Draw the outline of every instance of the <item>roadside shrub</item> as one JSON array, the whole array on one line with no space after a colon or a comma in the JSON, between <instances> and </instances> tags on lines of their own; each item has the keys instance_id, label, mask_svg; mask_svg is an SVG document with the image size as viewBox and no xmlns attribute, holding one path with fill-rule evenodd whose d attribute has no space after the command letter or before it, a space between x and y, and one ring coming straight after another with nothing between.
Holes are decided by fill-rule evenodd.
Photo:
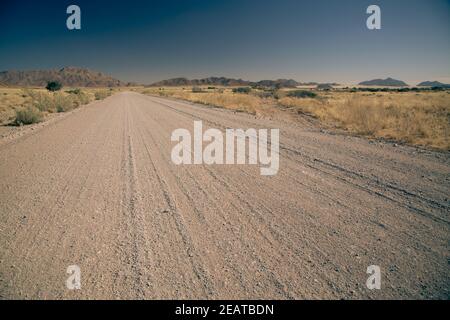
<instances>
[{"instance_id":1,"label":"roadside shrub","mask_svg":"<svg viewBox=\"0 0 450 320\"><path fill-rule=\"evenodd\" d=\"M101 90L103 91L96 91L94 95L96 100L102 100L106 98L112 94L110 92L106 90Z\"/></svg>"},{"instance_id":2,"label":"roadside shrub","mask_svg":"<svg viewBox=\"0 0 450 320\"><path fill-rule=\"evenodd\" d=\"M200 93L204 92L202 88L197 86L195 86L192 88L192 92L195 93Z\"/></svg>"},{"instance_id":3,"label":"roadside shrub","mask_svg":"<svg viewBox=\"0 0 450 320\"><path fill-rule=\"evenodd\" d=\"M42 92L34 90L28 90L27 88L26 94L31 98L30 104L37 109L42 112L64 112L72 110L74 108L87 104L91 101L90 95L84 92L79 89L69 90L65 92L56 92L52 94L46 92Z\"/></svg>"},{"instance_id":4,"label":"roadside shrub","mask_svg":"<svg viewBox=\"0 0 450 320\"><path fill-rule=\"evenodd\" d=\"M82 91L83 90L77 88L77 89L65 91L70 94L74 107L76 107L87 104L89 103L91 99L90 99L89 95Z\"/></svg>"},{"instance_id":5,"label":"roadside shrub","mask_svg":"<svg viewBox=\"0 0 450 320\"><path fill-rule=\"evenodd\" d=\"M47 83L46 89L52 92L58 91L62 88L62 84L60 82L56 81L51 81Z\"/></svg>"},{"instance_id":6,"label":"roadside shrub","mask_svg":"<svg viewBox=\"0 0 450 320\"><path fill-rule=\"evenodd\" d=\"M36 108L32 106L28 106L28 107L22 109L16 110L16 114L14 122L17 125L26 125L36 123L41 121L42 119L42 115L41 111Z\"/></svg>"},{"instance_id":7,"label":"roadside shrub","mask_svg":"<svg viewBox=\"0 0 450 320\"><path fill-rule=\"evenodd\" d=\"M81 93L81 89L77 88L76 88L72 90L67 90L66 92L70 94L79 94Z\"/></svg>"},{"instance_id":8,"label":"roadside shrub","mask_svg":"<svg viewBox=\"0 0 450 320\"><path fill-rule=\"evenodd\" d=\"M275 98L275 96L274 91L263 91L261 92L256 92L255 95L261 98L267 99L270 98Z\"/></svg>"},{"instance_id":9,"label":"roadside shrub","mask_svg":"<svg viewBox=\"0 0 450 320\"><path fill-rule=\"evenodd\" d=\"M76 95L76 101L80 102L79 103L79 105L83 105L88 104L91 100L88 94L84 93L85 92L80 92L80 93Z\"/></svg>"},{"instance_id":10,"label":"roadside shrub","mask_svg":"<svg viewBox=\"0 0 450 320\"><path fill-rule=\"evenodd\" d=\"M30 90L26 92L31 99L31 104L41 112L46 111L50 111L54 108L53 99L51 95L45 92L42 92Z\"/></svg>"},{"instance_id":11,"label":"roadside shrub","mask_svg":"<svg viewBox=\"0 0 450 320\"><path fill-rule=\"evenodd\" d=\"M249 87L241 87L237 88L233 88L232 91L234 93L249 94L251 92L251 88Z\"/></svg>"},{"instance_id":12,"label":"roadside shrub","mask_svg":"<svg viewBox=\"0 0 450 320\"><path fill-rule=\"evenodd\" d=\"M58 94L54 96L54 101L53 99L54 104L54 108L58 113L61 112L66 112L72 110L74 107L74 99L71 98L71 96L66 96L62 94Z\"/></svg>"},{"instance_id":13,"label":"roadside shrub","mask_svg":"<svg viewBox=\"0 0 450 320\"><path fill-rule=\"evenodd\" d=\"M288 97L299 98L313 98L317 97L317 94L313 92L305 90L297 90L293 91L289 91L287 94Z\"/></svg>"}]
</instances>

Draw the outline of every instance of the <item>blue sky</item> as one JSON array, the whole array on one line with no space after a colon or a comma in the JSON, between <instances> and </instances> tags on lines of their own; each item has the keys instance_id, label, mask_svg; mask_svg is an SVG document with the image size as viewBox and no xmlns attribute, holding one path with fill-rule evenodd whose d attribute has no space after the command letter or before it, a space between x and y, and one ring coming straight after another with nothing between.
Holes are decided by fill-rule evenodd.
<instances>
[{"instance_id":1,"label":"blue sky","mask_svg":"<svg viewBox=\"0 0 450 320\"><path fill-rule=\"evenodd\" d=\"M450 82L450 0L317 0L313 1L291 0L258 1L248 0L120 1L15 1L3 0L0 4L0 70L18 70L57 68L65 66L80 66L104 72L126 81L150 82L178 76L193 78L212 76L226 76L251 80L285 78L307 81L353 83L364 80L388 76L404 80L412 84L424 80L438 80ZM79 4L82 14L82 30L72 32L66 28L66 7L71 4ZM371 4L380 5L382 14L382 29L374 32L366 28L366 8Z\"/></svg>"}]
</instances>

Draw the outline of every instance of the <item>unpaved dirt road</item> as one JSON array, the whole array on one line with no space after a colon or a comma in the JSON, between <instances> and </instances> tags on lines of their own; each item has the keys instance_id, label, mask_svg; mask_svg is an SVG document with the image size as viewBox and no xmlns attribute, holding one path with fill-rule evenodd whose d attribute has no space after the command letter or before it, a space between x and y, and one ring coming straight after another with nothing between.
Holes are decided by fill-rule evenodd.
<instances>
[{"instance_id":1,"label":"unpaved dirt road","mask_svg":"<svg viewBox=\"0 0 450 320\"><path fill-rule=\"evenodd\" d=\"M0 298L41 298L45 299L96 298L194 298L336 299L345 298L449 298L449 227L450 161L448 153L436 153L327 133L303 121L259 119L253 116L134 93L121 93L95 103L13 139L0 140ZM277 176L261 177L258 166L241 165L221 166L175 166L171 161L171 132L177 128L193 129L193 120L203 120L204 127L224 128L280 128L280 169ZM382 290L369 291L366 286L367 267L371 265L381 266ZM66 289L67 268L70 264L81 267L81 290Z\"/></svg>"}]
</instances>

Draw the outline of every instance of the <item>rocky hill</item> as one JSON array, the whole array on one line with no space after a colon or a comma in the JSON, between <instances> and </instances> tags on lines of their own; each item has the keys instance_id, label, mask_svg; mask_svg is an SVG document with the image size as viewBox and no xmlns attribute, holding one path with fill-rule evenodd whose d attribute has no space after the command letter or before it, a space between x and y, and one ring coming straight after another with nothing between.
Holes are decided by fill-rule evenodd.
<instances>
[{"instance_id":1,"label":"rocky hill","mask_svg":"<svg viewBox=\"0 0 450 320\"><path fill-rule=\"evenodd\" d=\"M405 82L391 78L386 78L388 79L376 79L359 83L359 85L366 86L370 86L391 87L400 87L409 86Z\"/></svg>"},{"instance_id":2,"label":"rocky hill","mask_svg":"<svg viewBox=\"0 0 450 320\"><path fill-rule=\"evenodd\" d=\"M73 67L65 67L58 70L45 70L23 71L4 71L0 72L0 84L8 86L45 86L48 81L60 81L64 86L75 87L110 87L125 86L128 84L100 72L92 71L88 69Z\"/></svg>"},{"instance_id":3,"label":"rocky hill","mask_svg":"<svg viewBox=\"0 0 450 320\"><path fill-rule=\"evenodd\" d=\"M181 77L179 78L175 78L164 80L152 84L149 86L199 86L203 85L226 86L245 86L250 84L250 82L244 80L221 77L211 77L200 79L192 79L192 80L185 78Z\"/></svg>"},{"instance_id":4,"label":"rocky hill","mask_svg":"<svg viewBox=\"0 0 450 320\"><path fill-rule=\"evenodd\" d=\"M229 78L223 77L210 77L206 78L189 80L189 79L181 77L182 78L174 78L153 83L149 86L157 86L161 87L168 86L202 86L206 85L213 86L253 86L276 87L293 88L301 84L296 81L291 79L265 80L255 82L238 79Z\"/></svg>"},{"instance_id":5,"label":"rocky hill","mask_svg":"<svg viewBox=\"0 0 450 320\"><path fill-rule=\"evenodd\" d=\"M446 88L450 88L450 84L445 84L438 81L425 81L420 83L416 86L421 87L429 87Z\"/></svg>"}]
</instances>

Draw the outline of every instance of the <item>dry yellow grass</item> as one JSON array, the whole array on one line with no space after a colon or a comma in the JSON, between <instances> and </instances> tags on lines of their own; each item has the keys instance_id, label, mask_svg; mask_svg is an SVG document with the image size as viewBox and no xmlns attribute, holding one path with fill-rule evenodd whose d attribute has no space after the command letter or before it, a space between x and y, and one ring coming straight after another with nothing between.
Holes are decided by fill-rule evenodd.
<instances>
[{"instance_id":1,"label":"dry yellow grass","mask_svg":"<svg viewBox=\"0 0 450 320\"><path fill-rule=\"evenodd\" d=\"M439 93L388 93L372 95L357 93L338 93L330 94L328 98L316 99L304 99L286 98L280 99L279 103L285 106L295 108L300 112L304 112L314 115L325 123L335 125L356 134L373 137L403 141L411 144L431 147L450 151L450 95L446 92Z\"/></svg>"},{"instance_id":2,"label":"dry yellow grass","mask_svg":"<svg viewBox=\"0 0 450 320\"><path fill-rule=\"evenodd\" d=\"M21 89L5 88L0 88L0 124L5 123L11 121L15 118L16 111L22 108L24 104L27 99L27 97Z\"/></svg>"},{"instance_id":3,"label":"dry yellow grass","mask_svg":"<svg viewBox=\"0 0 450 320\"><path fill-rule=\"evenodd\" d=\"M272 114L277 110L276 106L281 106L300 113L307 113L320 119L325 125L339 127L353 134L401 141L414 145L420 145L445 150L450 150L450 94L446 92L371 93L357 92L320 92L317 98L296 98L286 97L286 92L277 92L280 99L268 98L262 98L255 93L249 94L232 93L230 89L206 90L202 93L192 92L191 88L149 88L140 91L145 94L154 94L173 97L193 102L256 114Z\"/></svg>"},{"instance_id":4,"label":"dry yellow grass","mask_svg":"<svg viewBox=\"0 0 450 320\"><path fill-rule=\"evenodd\" d=\"M60 91L52 93L43 88L0 88L0 124L7 124L12 123L15 119L18 111L29 110L31 107L40 111L44 115L48 113L64 112L80 106L87 104L95 99L103 99L120 89L98 88L84 88L80 89L70 88L64 88Z\"/></svg>"},{"instance_id":5,"label":"dry yellow grass","mask_svg":"<svg viewBox=\"0 0 450 320\"><path fill-rule=\"evenodd\" d=\"M140 92L147 94L156 94L163 96L172 97L189 101L202 104L229 109L239 112L244 112L252 114L271 114L274 110L269 100L258 97L254 95L234 93L229 89L223 89L225 88L210 90L205 89L205 92L194 92L190 89L174 88L165 88L164 90L154 89L147 89Z\"/></svg>"}]
</instances>

